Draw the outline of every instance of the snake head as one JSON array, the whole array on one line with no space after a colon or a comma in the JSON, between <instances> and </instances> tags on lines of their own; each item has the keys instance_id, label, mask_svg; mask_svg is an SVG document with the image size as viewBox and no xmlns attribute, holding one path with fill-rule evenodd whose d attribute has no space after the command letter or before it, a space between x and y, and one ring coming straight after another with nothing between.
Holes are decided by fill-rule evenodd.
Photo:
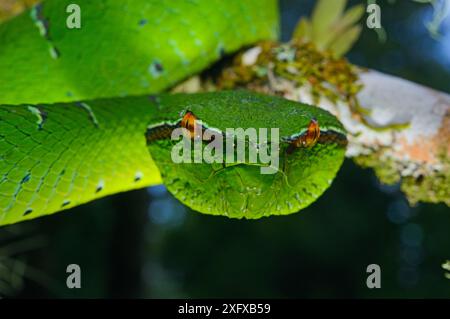
<instances>
[{"instance_id":1,"label":"snake head","mask_svg":"<svg viewBox=\"0 0 450 319\"><path fill-rule=\"evenodd\" d=\"M346 143L345 131L336 118L325 110L275 97L242 91L198 94L194 96L181 94L165 96L159 104L167 106L164 112L165 119L156 118L146 131L148 149L160 172L164 183L172 194L189 207L203 213L239 218L258 218L263 216L287 214L296 212L314 202L330 185L343 161ZM179 107L189 110L180 116Z\"/></svg>"}]
</instances>

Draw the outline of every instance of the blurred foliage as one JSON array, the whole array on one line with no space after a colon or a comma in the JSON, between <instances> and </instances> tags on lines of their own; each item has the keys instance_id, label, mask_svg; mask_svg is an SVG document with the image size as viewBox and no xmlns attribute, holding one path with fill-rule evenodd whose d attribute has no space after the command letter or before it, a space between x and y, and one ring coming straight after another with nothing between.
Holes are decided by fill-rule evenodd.
<instances>
[{"instance_id":1,"label":"blurred foliage","mask_svg":"<svg viewBox=\"0 0 450 319\"><path fill-rule=\"evenodd\" d=\"M450 260L447 260L443 265L442 263L442 268L447 271L449 271L445 273L445 277L448 279L450 279Z\"/></svg>"},{"instance_id":2,"label":"blurred foliage","mask_svg":"<svg viewBox=\"0 0 450 319\"><path fill-rule=\"evenodd\" d=\"M441 35L439 29L443 23L444 19L446 19L450 13L450 0L412 0L419 3L424 3L432 5L434 10L433 17L431 20L426 22L425 24L427 28L430 33L435 39L439 39Z\"/></svg>"},{"instance_id":3,"label":"blurred foliage","mask_svg":"<svg viewBox=\"0 0 450 319\"><path fill-rule=\"evenodd\" d=\"M346 9L348 0L336 0L332 1L324 0L318 0L314 7L311 18L305 16L300 19L293 33L293 38L315 43L318 49L323 51L328 50L332 52L336 57L340 57L346 54L358 39L361 33L363 24L360 22L365 12L366 8L364 4L357 4ZM440 39L441 35L439 31L444 21L450 15L450 0L411 0L418 3L427 4L431 4L433 8L433 16L430 21L424 22L431 36L435 39ZM386 29L382 26L374 29L380 42L385 42L387 38ZM377 0L367 0L367 5L373 4L377 4ZM396 0L391 0L387 3L394 4Z\"/></svg>"},{"instance_id":4,"label":"blurred foliage","mask_svg":"<svg viewBox=\"0 0 450 319\"><path fill-rule=\"evenodd\" d=\"M320 51L330 50L336 58L346 54L359 37L362 28L358 23L364 13L365 6L361 4L354 6L345 11L347 0L337 0L331 1L323 0L319 0L315 6L311 19L303 16L294 30L293 38L300 39L313 42Z\"/></svg>"}]
</instances>

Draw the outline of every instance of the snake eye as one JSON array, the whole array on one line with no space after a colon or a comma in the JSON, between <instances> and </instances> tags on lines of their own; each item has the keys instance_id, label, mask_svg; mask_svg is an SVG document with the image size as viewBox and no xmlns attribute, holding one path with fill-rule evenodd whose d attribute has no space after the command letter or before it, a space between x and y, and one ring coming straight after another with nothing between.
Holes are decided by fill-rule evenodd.
<instances>
[{"instance_id":1,"label":"snake eye","mask_svg":"<svg viewBox=\"0 0 450 319\"><path fill-rule=\"evenodd\" d=\"M184 128L188 130L190 134L189 138L193 138L196 136L193 134L197 133L200 137L202 133L202 131L201 127L196 129L197 122L197 118L191 111L187 111L186 113L181 120L180 124L182 128Z\"/></svg>"},{"instance_id":2,"label":"snake eye","mask_svg":"<svg viewBox=\"0 0 450 319\"><path fill-rule=\"evenodd\" d=\"M317 142L320 136L320 129L318 121L314 118L309 122L308 128L303 140L302 141L304 147L310 147L314 146Z\"/></svg>"},{"instance_id":3,"label":"snake eye","mask_svg":"<svg viewBox=\"0 0 450 319\"><path fill-rule=\"evenodd\" d=\"M315 118L311 119L311 120L305 133L300 136L296 139L292 141L287 151L289 154L293 152L295 148L303 147L304 148L308 148L314 146L317 142L320 136L320 129L318 121Z\"/></svg>"}]
</instances>

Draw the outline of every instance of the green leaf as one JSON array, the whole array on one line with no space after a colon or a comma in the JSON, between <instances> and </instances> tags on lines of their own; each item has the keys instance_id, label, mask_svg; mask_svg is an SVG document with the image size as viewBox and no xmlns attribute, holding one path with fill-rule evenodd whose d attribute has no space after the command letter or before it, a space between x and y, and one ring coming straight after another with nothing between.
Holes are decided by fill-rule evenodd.
<instances>
[{"instance_id":1,"label":"green leaf","mask_svg":"<svg viewBox=\"0 0 450 319\"><path fill-rule=\"evenodd\" d=\"M362 29L360 25L355 25L347 30L342 34L331 44L329 48L333 53L335 57L340 57L349 51L349 50L356 41L358 38L360 34Z\"/></svg>"},{"instance_id":2,"label":"green leaf","mask_svg":"<svg viewBox=\"0 0 450 319\"><path fill-rule=\"evenodd\" d=\"M304 17L298 23L294 30L292 38L300 39L307 40L305 41L311 40L312 36L312 31L311 24L308 18Z\"/></svg>"}]
</instances>

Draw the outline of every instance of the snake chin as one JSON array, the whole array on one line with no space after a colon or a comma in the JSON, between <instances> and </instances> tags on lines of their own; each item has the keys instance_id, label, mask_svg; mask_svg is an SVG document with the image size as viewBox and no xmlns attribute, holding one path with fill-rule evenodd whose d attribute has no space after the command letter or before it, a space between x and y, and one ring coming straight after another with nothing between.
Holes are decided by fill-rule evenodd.
<instances>
[{"instance_id":1,"label":"snake chin","mask_svg":"<svg viewBox=\"0 0 450 319\"><path fill-rule=\"evenodd\" d=\"M180 201L194 210L205 214L225 216L231 218L257 219L265 216L278 215L285 215L297 212L313 203L330 185L341 165L344 158L345 149L336 145L318 145L307 149L300 149L292 154L280 153L280 166L274 174L261 174L261 168L265 165L249 163L238 163L228 164L184 163L176 164L171 159L171 153L165 145L156 143L148 146L151 155L159 169L164 183L170 192Z\"/></svg>"}]
</instances>

